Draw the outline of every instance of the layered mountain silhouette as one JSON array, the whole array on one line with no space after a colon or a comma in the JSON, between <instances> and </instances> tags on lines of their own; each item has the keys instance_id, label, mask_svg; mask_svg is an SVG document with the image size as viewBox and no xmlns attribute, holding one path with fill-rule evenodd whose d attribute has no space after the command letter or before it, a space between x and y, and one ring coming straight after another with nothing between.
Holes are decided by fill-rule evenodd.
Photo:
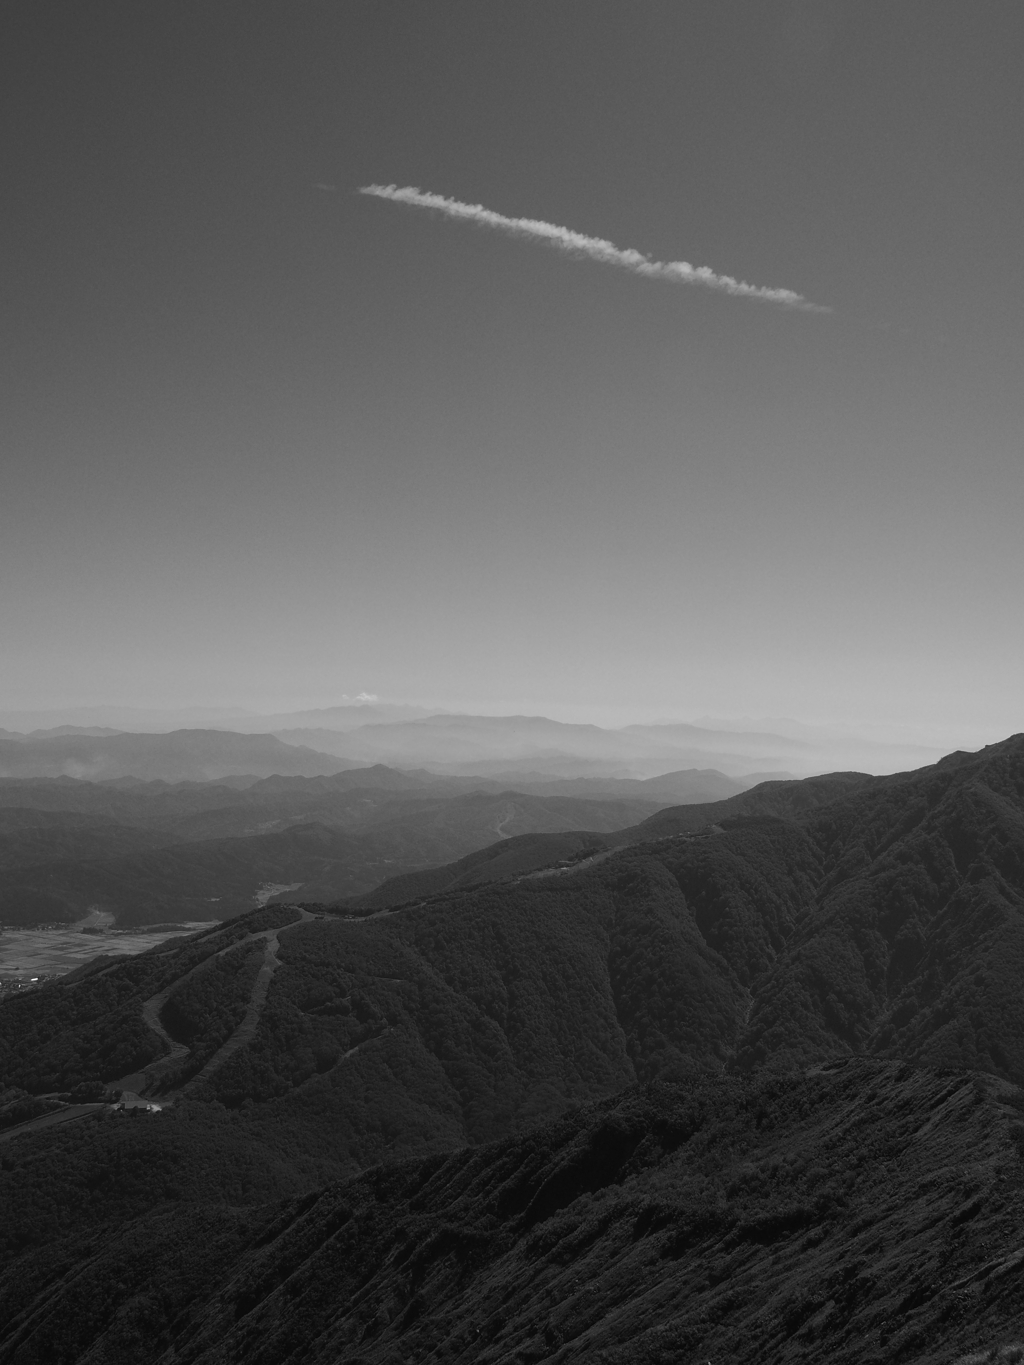
<instances>
[{"instance_id":1,"label":"layered mountain silhouette","mask_svg":"<svg viewBox=\"0 0 1024 1365\"><path fill-rule=\"evenodd\" d=\"M438 715L396 722L369 724L341 733L327 729L281 728L274 732L288 743L310 745L347 758L408 768L422 766L444 773L507 777L517 775L549 778L646 778L672 770L695 767L715 769L734 777L756 770L789 768L793 758L802 766L812 763L812 746L780 736L710 731L691 726L659 727L632 726L614 731L593 725L560 723L541 716L486 717L467 715Z\"/></svg>"},{"instance_id":2,"label":"layered mountain silhouette","mask_svg":"<svg viewBox=\"0 0 1024 1365\"><path fill-rule=\"evenodd\" d=\"M578 802L568 798L538 799L510 793L498 796L478 794L444 800L394 803L375 819L366 818L347 829L318 822L289 823L282 831L214 839L177 840L137 831L80 830L78 843L90 845L87 856L68 857L68 836L29 838L23 829L15 839L0 839L0 855L12 862L0 894L0 923L75 921L93 907L114 913L119 927L177 921L231 917L250 908L260 887L269 884L288 885L291 895L337 899L365 892L396 871L426 869L438 859L477 849L502 829L560 830L618 823L633 802ZM131 845L132 852L114 854L104 851L106 845ZM28 920L20 909L23 902L30 907Z\"/></svg>"},{"instance_id":3,"label":"layered mountain silhouette","mask_svg":"<svg viewBox=\"0 0 1024 1365\"><path fill-rule=\"evenodd\" d=\"M783 733L747 726L729 727L673 723L628 726L617 729L560 722L541 716L482 716L442 714L385 723L366 723L357 728L279 726L273 731L279 738L345 757L406 768L423 766L438 772L516 779L619 778L646 779L671 770L713 768L735 779L753 774L812 774L840 766L865 765L876 771L915 767L939 757L941 750L905 743L882 743L824 728L781 726Z\"/></svg>"},{"instance_id":4,"label":"layered mountain silhouette","mask_svg":"<svg viewBox=\"0 0 1024 1365\"><path fill-rule=\"evenodd\" d=\"M96 781L127 777L173 781L207 781L230 776L313 775L332 773L360 765L295 745L288 745L270 735L240 735L229 731L183 730L165 734L55 734L44 738L0 739L0 778L67 776Z\"/></svg>"},{"instance_id":5,"label":"layered mountain silhouette","mask_svg":"<svg viewBox=\"0 0 1024 1365\"><path fill-rule=\"evenodd\" d=\"M301 911L271 906L180 944L89 970L0 1004L0 1076L31 1097L125 1079L171 1106L135 1120L103 1109L59 1128L7 1130L0 1184L7 1252L0 1359L259 1361L536 1360L939 1360L1012 1346L1022 1332L1024 1141L1024 735L984 749L889 778L847 772L804 782L770 782L716 804L675 807L620 829L518 837L429 873L406 898Z\"/></svg>"},{"instance_id":6,"label":"layered mountain silhouette","mask_svg":"<svg viewBox=\"0 0 1024 1365\"><path fill-rule=\"evenodd\" d=\"M288 931L279 958L292 969L276 977L268 1002L290 1000L305 1020L285 1050L267 1040L275 1082L252 1080L262 1098L303 1071L295 1052L345 1053L361 1014L387 1027L387 1042L357 1065L380 1072L381 1091L393 1090L395 1075L448 1074L440 1128L448 1128L448 1102L466 1139L481 1140L519 1113L536 1116L630 1083L686 1075L703 1066L740 1070L798 1065L861 1053L931 1065L978 1067L1016 1083L1024 1077L1024 1013L1017 1004L1024 929L1019 917L1024 871L1024 740L1013 741L912 774L880 779L855 775L766 786L712 807L683 807L611 836L587 833L513 839L426 877L445 879L445 888L405 900L404 908L368 919L365 912L393 899L383 887L367 905ZM228 1068L217 1083L228 1100L258 1095ZM308 1013L310 999L347 1001L355 989L360 1009ZM64 996L59 983L18 1005L30 1012ZM463 1092L455 1075L464 1064L480 1079ZM114 968L109 980L130 980L132 963ZM508 857L502 878L486 867ZM320 840L300 826L295 837Z\"/></svg>"},{"instance_id":7,"label":"layered mountain silhouette","mask_svg":"<svg viewBox=\"0 0 1024 1365\"><path fill-rule=\"evenodd\" d=\"M659 802L639 799L586 799L473 789L476 783L375 767L315 778L276 777L243 784L87 783L65 778L0 782L0 924L72 923L94 908L112 913L120 926L228 918L250 908L261 887L288 886L291 895L330 900L362 894L395 874L420 871L520 834L580 830L609 831L657 809Z\"/></svg>"},{"instance_id":8,"label":"layered mountain silhouette","mask_svg":"<svg viewBox=\"0 0 1024 1365\"><path fill-rule=\"evenodd\" d=\"M90 706L43 710L0 710L0 725L13 734L54 734L64 730L84 733L115 732L167 732L183 729L218 728L245 733L268 733L283 727L323 727L338 731L373 723L405 720L434 714L433 710L424 706L395 703L350 700L330 707L278 713L258 713L242 707L192 707L165 709L119 706Z\"/></svg>"},{"instance_id":9,"label":"layered mountain silhouette","mask_svg":"<svg viewBox=\"0 0 1024 1365\"><path fill-rule=\"evenodd\" d=\"M787 721L630 724L619 728L561 722L542 716L485 716L431 712L423 707L362 702L310 711L261 716L236 710L165 713L96 708L58 713L6 713L0 720L11 727L0 734L0 773L41 776L62 773L100 779L127 774L169 780L203 780L226 775L336 771L348 765L381 763L405 769L424 767L437 773L497 780L507 786L557 780L648 779L687 769L709 769L749 786L757 777L807 775L842 767L864 767L877 772L916 767L940 757L941 750L904 741L884 742L825 726L813 727ZM307 754L301 759L252 742L249 769L238 767L247 749L240 741L233 749L223 737L227 734L275 737L293 747L344 760L324 768ZM173 732L178 739L155 746L122 740L112 747L71 744L63 749L50 741L117 738L119 732ZM705 799L722 799L728 790L706 788ZM20 757L10 750L9 742L23 745ZM689 792L679 792L675 799L694 799ZM267 767L275 758L286 766Z\"/></svg>"}]
</instances>

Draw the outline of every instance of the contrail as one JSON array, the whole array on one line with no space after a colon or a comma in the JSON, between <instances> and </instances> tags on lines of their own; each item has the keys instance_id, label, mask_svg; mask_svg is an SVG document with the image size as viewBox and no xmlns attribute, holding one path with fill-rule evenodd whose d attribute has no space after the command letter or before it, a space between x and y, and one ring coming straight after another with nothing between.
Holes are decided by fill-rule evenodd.
<instances>
[{"instance_id":1,"label":"contrail","mask_svg":"<svg viewBox=\"0 0 1024 1365\"><path fill-rule=\"evenodd\" d=\"M621 249L609 241L584 235L566 228L540 220L508 217L478 205L472 205L412 187L374 184L359 188L359 193L417 207L436 210L454 219L467 221L514 236L538 240L569 254L625 269L642 276L680 284L698 285L732 295L817 313L832 312L830 308L812 303L792 290L754 286L726 275L721 275L704 266L696 267L684 261L658 262L634 249Z\"/></svg>"}]
</instances>

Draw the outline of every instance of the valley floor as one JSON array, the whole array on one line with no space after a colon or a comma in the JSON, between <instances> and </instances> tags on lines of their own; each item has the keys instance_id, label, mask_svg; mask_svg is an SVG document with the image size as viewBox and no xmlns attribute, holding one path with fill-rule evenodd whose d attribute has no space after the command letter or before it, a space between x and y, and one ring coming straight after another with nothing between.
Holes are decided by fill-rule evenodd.
<instances>
[{"instance_id":1,"label":"valley floor","mask_svg":"<svg viewBox=\"0 0 1024 1365\"><path fill-rule=\"evenodd\" d=\"M128 956L143 952L169 939L194 933L215 923L191 921L177 925L142 932L128 930L106 929L95 932L84 932L78 925L45 929L6 928L0 934L0 983L26 983L35 977L63 975L101 955Z\"/></svg>"}]
</instances>

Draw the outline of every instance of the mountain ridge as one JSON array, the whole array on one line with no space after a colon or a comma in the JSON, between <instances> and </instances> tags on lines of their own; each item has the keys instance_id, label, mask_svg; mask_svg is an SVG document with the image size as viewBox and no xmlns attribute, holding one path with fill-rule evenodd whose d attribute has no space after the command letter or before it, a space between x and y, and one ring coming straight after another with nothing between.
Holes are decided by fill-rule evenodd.
<instances>
[{"instance_id":1,"label":"mountain ridge","mask_svg":"<svg viewBox=\"0 0 1024 1365\"><path fill-rule=\"evenodd\" d=\"M134 1121L107 1113L5 1142L0 1184L11 1248L0 1291L14 1308L1 1359L42 1365L66 1331L70 1359L215 1362L452 1360L604 1360L611 1365L667 1365L678 1358L949 1363L956 1353L1011 1344L1020 1333L1024 1178L1024 734L893 777L848 773L758 787L707 807L676 807L612 833L593 857L528 858L503 879L449 887L362 918L316 906L277 931L276 966L246 1041L211 1075L169 1071L140 1007L159 995L169 1029L193 1028L197 1059L243 1012L257 911L195 938L0 1003L0 1070L31 1095L117 1078L129 1062L150 1094L178 1096L170 1110ZM505 839L473 856L477 867L517 850ZM291 1202L261 1209L260 1190Z\"/></svg>"}]
</instances>

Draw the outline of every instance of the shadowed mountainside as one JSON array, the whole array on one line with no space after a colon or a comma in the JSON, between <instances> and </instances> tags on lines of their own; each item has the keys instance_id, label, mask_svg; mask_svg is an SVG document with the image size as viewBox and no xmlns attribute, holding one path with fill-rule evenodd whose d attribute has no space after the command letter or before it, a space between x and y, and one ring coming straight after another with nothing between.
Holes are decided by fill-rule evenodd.
<instances>
[{"instance_id":1,"label":"shadowed mountainside","mask_svg":"<svg viewBox=\"0 0 1024 1365\"><path fill-rule=\"evenodd\" d=\"M980 1344L1015 1338L1024 1320L1019 1290L1024 1267L1021 1095L1009 1086L882 1063L855 1062L801 1075L740 1080L721 1077L627 1092L527 1135L423 1161L395 1164L270 1208L172 1202L103 1236L85 1233L55 1255L47 1248L21 1257L0 1280L6 1310L0 1361L176 1361L186 1365L276 1365L283 1363L391 1365L397 1361L602 1361L612 1365L663 1365L680 1360L840 1362L946 1362Z\"/></svg>"},{"instance_id":2,"label":"shadowed mountainside","mask_svg":"<svg viewBox=\"0 0 1024 1365\"><path fill-rule=\"evenodd\" d=\"M125 827L103 817L67 812L53 812L14 808L0 808L0 868L6 876L17 869L64 860L85 860L143 852L177 842L176 837L169 833Z\"/></svg>"}]
</instances>

